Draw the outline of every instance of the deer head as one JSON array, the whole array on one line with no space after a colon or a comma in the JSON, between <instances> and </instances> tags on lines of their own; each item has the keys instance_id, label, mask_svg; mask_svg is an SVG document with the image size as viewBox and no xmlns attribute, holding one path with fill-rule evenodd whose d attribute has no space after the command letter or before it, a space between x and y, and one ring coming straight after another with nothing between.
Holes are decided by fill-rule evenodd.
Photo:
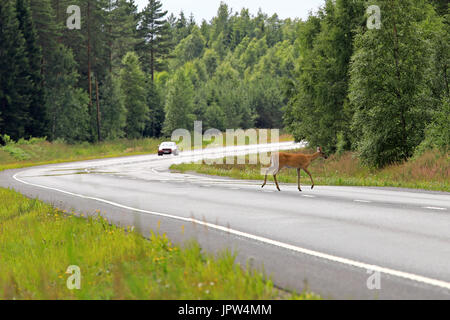
<instances>
[{"instance_id":1,"label":"deer head","mask_svg":"<svg viewBox=\"0 0 450 320\"><path fill-rule=\"evenodd\" d=\"M325 159L328 159L328 157L323 151L321 147L317 147L317 151L320 155L321 156Z\"/></svg>"}]
</instances>

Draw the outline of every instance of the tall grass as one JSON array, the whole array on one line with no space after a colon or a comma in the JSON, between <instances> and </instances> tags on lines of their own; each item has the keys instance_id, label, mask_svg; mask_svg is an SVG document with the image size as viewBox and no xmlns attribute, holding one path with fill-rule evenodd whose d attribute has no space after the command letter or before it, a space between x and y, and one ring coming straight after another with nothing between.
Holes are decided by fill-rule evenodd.
<instances>
[{"instance_id":1,"label":"tall grass","mask_svg":"<svg viewBox=\"0 0 450 320\"><path fill-rule=\"evenodd\" d=\"M327 160L320 159L313 163L309 170L312 174L316 185L359 186L398 187L421 189L450 192L450 163L448 153L441 153L437 151L429 151L402 164L392 165L382 169L374 169L363 165L356 154L350 152L340 155L333 155ZM260 180L264 178L261 174L261 165L230 165L222 164L209 165L204 164L188 164L172 165L171 170L184 172L191 171L205 174L232 177L238 179ZM279 181L286 183L297 183L296 169L289 170L285 169L279 175ZM302 184L310 184L310 179L306 174L302 172ZM299 152L310 153L312 150L298 150L290 152Z\"/></svg>"},{"instance_id":2,"label":"tall grass","mask_svg":"<svg viewBox=\"0 0 450 320\"><path fill-rule=\"evenodd\" d=\"M249 269L244 269L235 263L235 256L229 252L224 252L216 257L203 253L197 243L193 242L183 248L175 247L166 236L153 233L150 239L145 239L129 227L121 228L110 224L106 219L101 217L80 218L71 213L63 212L37 200L30 200L10 190L0 189L0 299L257 299L276 299L281 298L312 299L317 297L310 294L295 295L280 292L274 288L272 282L260 273ZM65 273L69 265L79 266L81 271L81 290L69 290L66 285L69 275Z\"/></svg>"}]
</instances>

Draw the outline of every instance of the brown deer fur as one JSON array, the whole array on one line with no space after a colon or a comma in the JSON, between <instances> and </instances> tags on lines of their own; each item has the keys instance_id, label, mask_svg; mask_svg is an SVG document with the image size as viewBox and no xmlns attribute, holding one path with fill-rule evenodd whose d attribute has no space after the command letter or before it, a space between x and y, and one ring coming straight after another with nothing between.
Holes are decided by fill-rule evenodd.
<instances>
[{"instance_id":1,"label":"brown deer fur","mask_svg":"<svg viewBox=\"0 0 450 320\"><path fill-rule=\"evenodd\" d=\"M312 162L320 157L327 158L321 147L318 147L316 153L310 155L304 154L298 154L280 153L276 154L272 157L271 166L267 171L265 177L264 184L262 185L262 189L267 183L267 177L269 172L273 171L274 180L277 187L278 191L281 191L276 177L280 171L284 168L293 168L297 169L298 181L298 190L301 191L300 180L300 174L302 170L308 174L311 179L312 186L311 189L315 188L314 187L314 182L311 174L308 170L308 168Z\"/></svg>"}]
</instances>

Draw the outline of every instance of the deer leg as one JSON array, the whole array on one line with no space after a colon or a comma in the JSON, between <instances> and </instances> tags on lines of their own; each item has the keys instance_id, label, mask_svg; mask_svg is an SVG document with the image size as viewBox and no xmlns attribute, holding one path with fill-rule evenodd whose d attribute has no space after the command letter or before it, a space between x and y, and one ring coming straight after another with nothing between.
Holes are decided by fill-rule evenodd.
<instances>
[{"instance_id":1,"label":"deer leg","mask_svg":"<svg viewBox=\"0 0 450 320\"><path fill-rule=\"evenodd\" d=\"M298 179L298 189L301 193L302 192L300 183L301 169L297 169Z\"/></svg>"},{"instance_id":2,"label":"deer leg","mask_svg":"<svg viewBox=\"0 0 450 320\"><path fill-rule=\"evenodd\" d=\"M270 169L268 169L265 176L264 183L263 182L262 188L264 188L267 183L267 179L268 175Z\"/></svg>"},{"instance_id":3,"label":"deer leg","mask_svg":"<svg viewBox=\"0 0 450 320\"><path fill-rule=\"evenodd\" d=\"M313 189L315 185L313 179L312 175L311 174L307 169L303 169L309 176L311 180L312 185L311 188L312 189Z\"/></svg>"},{"instance_id":4,"label":"deer leg","mask_svg":"<svg viewBox=\"0 0 450 320\"><path fill-rule=\"evenodd\" d=\"M274 179L276 186L279 192L280 190L281 192L281 190L278 183L276 176L278 174L274 174Z\"/></svg>"},{"instance_id":5,"label":"deer leg","mask_svg":"<svg viewBox=\"0 0 450 320\"><path fill-rule=\"evenodd\" d=\"M276 172L274 170L277 168L273 165L267 169L265 176L264 182L262 186L263 189L266 186L267 182L268 175L270 171Z\"/></svg>"}]
</instances>

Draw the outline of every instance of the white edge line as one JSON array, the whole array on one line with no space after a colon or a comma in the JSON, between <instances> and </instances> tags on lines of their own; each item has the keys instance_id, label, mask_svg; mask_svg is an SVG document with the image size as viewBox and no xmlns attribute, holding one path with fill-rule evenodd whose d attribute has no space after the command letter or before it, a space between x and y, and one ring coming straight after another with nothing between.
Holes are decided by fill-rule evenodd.
<instances>
[{"instance_id":1,"label":"white edge line","mask_svg":"<svg viewBox=\"0 0 450 320\"><path fill-rule=\"evenodd\" d=\"M447 210L446 208L436 207L424 207L424 209L437 210L445 211Z\"/></svg>"},{"instance_id":2,"label":"white edge line","mask_svg":"<svg viewBox=\"0 0 450 320\"><path fill-rule=\"evenodd\" d=\"M268 244L299 253L335 262L352 266L358 268L368 270L402 278L450 290L450 283L444 281L433 279L418 275L369 264L364 263L327 254L303 248L263 237L250 234L225 227L194 219L182 217L156 212L139 209L119 204L114 202L99 198L91 197L62 190L55 188L39 185L20 180L17 176L21 172L14 174L13 179L24 184L41 188L55 191L69 195L101 202L118 207L129 210L153 215L182 221L194 223L224 232L256 241Z\"/></svg>"}]
</instances>

